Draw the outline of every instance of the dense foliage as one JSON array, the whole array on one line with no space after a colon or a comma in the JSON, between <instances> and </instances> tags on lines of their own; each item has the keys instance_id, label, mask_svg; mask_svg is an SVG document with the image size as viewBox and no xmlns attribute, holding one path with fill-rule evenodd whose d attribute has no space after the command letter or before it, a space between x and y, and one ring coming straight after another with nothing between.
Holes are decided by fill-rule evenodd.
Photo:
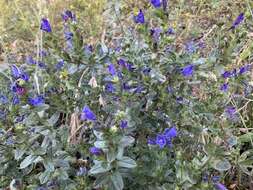
<instances>
[{"instance_id":1,"label":"dense foliage","mask_svg":"<svg viewBox=\"0 0 253 190\"><path fill-rule=\"evenodd\" d=\"M98 44L88 45L78 19L73 11L65 10L62 14L61 31L56 31L49 19L44 17L40 21L40 32L37 39L37 50L23 59L9 58L10 67L1 73L0 115L1 119L0 138L0 188L21 189L65 189L134 190L173 190L248 189L252 188L253 165L252 132L252 92L253 88L252 77L252 41L248 40L245 46L243 39L250 39L251 32L252 12L246 9L231 22L214 26L212 30L200 36L194 36L178 44L179 36L184 35L184 26L173 27L167 22L170 18L168 2L164 0L152 0L143 6L135 9L126 23L120 21L126 15L120 3L109 2L110 20L118 26L111 26ZM206 42L208 37L214 28L220 32L212 38L212 46Z\"/></svg>"}]
</instances>

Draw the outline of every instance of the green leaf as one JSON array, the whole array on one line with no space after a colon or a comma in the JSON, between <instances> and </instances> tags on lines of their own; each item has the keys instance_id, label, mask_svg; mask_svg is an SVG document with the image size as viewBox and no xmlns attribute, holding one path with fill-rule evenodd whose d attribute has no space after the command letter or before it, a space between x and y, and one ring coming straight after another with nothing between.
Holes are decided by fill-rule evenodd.
<instances>
[{"instance_id":1,"label":"green leaf","mask_svg":"<svg viewBox=\"0 0 253 190\"><path fill-rule=\"evenodd\" d=\"M117 159L120 160L122 159L124 152L124 147L120 146L118 148L118 152L116 156Z\"/></svg>"},{"instance_id":2,"label":"green leaf","mask_svg":"<svg viewBox=\"0 0 253 190\"><path fill-rule=\"evenodd\" d=\"M251 55L252 55L253 44L252 42L249 46L244 49L240 55L241 60L244 60Z\"/></svg>"},{"instance_id":3,"label":"green leaf","mask_svg":"<svg viewBox=\"0 0 253 190\"><path fill-rule=\"evenodd\" d=\"M120 173L118 172L117 172L113 173L113 175L111 176L111 180L115 190L122 190L124 186L123 179Z\"/></svg>"},{"instance_id":4,"label":"green leaf","mask_svg":"<svg viewBox=\"0 0 253 190\"><path fill-rule=\"evenodd\" d=\"M106 173L102 174L100 174L96 176L96 179L94 183L94 188L101 188L103 185L108 184L110 180L110 176Z\"/></svg>"},{"instance_id":5,"label":"green leaf","mask_svg":"<svg viewBox=\"0 0 253 190\"><path fill-rule=\"evenodd\" d=\"M228 138L227 141L227 142L231 147L236 145L237 143L237 137L233 136L232 136Z\"/></svg>"},{"instance_id":6,"label":"green leaf","mask_svg":"<svg viewBox=\"0 0 253 190\"><path fill-rule=\"evenodd\" d=\"M107 160L110 164L112 162L116 159L117 153L114 151L116 150L110 149L109 150L107 153Z\"/></svg>"},{"instance_id":7,"label":"green leaf","mask_svg":"<svg viewBox=\"0 0 253 190\"><path fill-rule=\"evenodd\" d=\"M95 174L103 173L108 171L112 168L110 166L104 167L103 167L101 162L97 163L89 170L89 173L94 175Z\"/></svg>"},{"instance_id":8,"label":"green leaf","mask_svg":"<svg viewBox=\"0 0 253 190\"><path fill-rule=\"evenodd\" d=\"M60 115L60 113L58 112L54 113L50 118L50 119L47 120L50 126L54 126L59 119Z\"/></svg>"},{"instance_id":9,"label":"green leaf","mask_svg":"<svg viewBox=\"0 0 253 190\"><path fill-rule=\"evenodd\" d=\"M35 110L37 113L42 112L50 108L51 107L47 104L44 104L40 105L36 107L35 106Z\"/></svg>"},{"instance_id":10,"label":"green leaf","mask_svg":"<svg viewBox=\"0 0 253 190\"><path fill-rule=\"evenodd\" d=\"M101 45L102 50L104 54L107 54L108 53L108 49L106 45L103 43L99 44Z\"/></svg>"},{"instance_id":11,"label":"green leaf","mask_svg":"<svg viewBox=\"0 0 253 190\"><path fill-rule=\"evenodd\" d=\"M103 140L103 133L99 131L93 130L95 131L93 131L95 136L96 136L98 140Z\"/></svg>"},{"instance_id":12,"label":"green leaf","mask_svg":"<svg viewBox=\"0 0 253 190\"><path fill-rule=\"evenodd\" d=\"M242 143L249 142L252 140L253 140L253 133L251 132L246 134L245 134L239 137L239 141Z\"/></svg>"},{"instance_id":13,"label":"green leaf","mask_svg":"<svg viewBox=\"0 0 253 190\"><path fill-rule=\"evenodd\" d=\"M57 172L54 174L57 174L59 179L63 180L67 180L69 176L68 175L67 171L63 170L65 169L60 168L55 170Z\"/></svg>"},{"instance_id":14,"label":"green leaf","mask_svg":"<svg viewBox=\"0 0 253 190\"><path fill-rule=\"evenodd\" d=\"M37 156L34 155L30 155L26 157L20 164L20 169L23 169L29 166L30 165L36 160Z\"/></svg>"},{"instance_id":15,"label":"green leaf","mask_svg":"<svg viewBox=\"0 0 253 190\"><path fill-rule=\"evenodd\" d=\"M14 150L14 158L17 160L21 159L22 155L23 156L25 152L26 151L21 149L18 149Z\"/></svg>"},{"instance_id":16,"label":"green leaf","mask_svg":"<svg viewBox=\"0 0 253 190\"><path fill-rule=\"evenodd\" d=\"M34 163L38 163L43 161L44 160L41 156L37 156L37 158L32 162Z\"/></svg>"},{"instance_id":17,"label":"green leaf","mask_svg":"<svg viewBox=\"0 0 253 190\"><path fill-rule=\"evenodd\" d=\"M137 166L136 162L132 159L128 157L124 156L123 155L122 159L118 160L117 164L118 164L119 167L130 168L135 168Z\"/></svg>"},{"instance_id":18,"label":"green leaf","mask_svg":"<svg viewBox=\"0 0 253 190\"><path fill-rule=\"evenodd\" d=\"M43 184L49 181L49 180L51 176L51 172L47 170L46 171L40 174L39 179L41 184Z\"/></svg>"},{"instance_id":19,"label":"green leaf","mask_svg":"<svg viewBox=\"0 0 253 190\"><path fill-rule=\"evenodd\" d=\"M49 171L53 172L55 168L53 162L52 162L49 160L44 160L43 163L44 166L47 171Z\"/></svg>"},{"instance_id":20,"label":"green leaf","mask_svg":"<svg viewBox=\"0 0 253 190\"><path fill-rule=\"evenodd\" d=\"M107 146L107 142L105 141L96 141L94 144L97 148L105 149L109 146Z\"/></svg>"},{"instance_id":21,"label":"green leaf","mask_svg":"<svg viewBox=\"0 0 253 190\"><path fill-rule=\"evenodd\" d=\"M231 167L231 165L229 161L225 159L221 160L214 161L213 167L217 170L223 172L221 171L226 171L230 169Z\"/></svg>"},{"instance_id":22,"label":"green leaf","mask_svg":"<svg viewBox=\"0 0 253 190\"><path fill-rule=\"evenodd\" d=\"M135 140L133 137L129 136L125 136L120 140L119 145L123 147L126 147L132 144Z\"/></svg>"}]
</instances>

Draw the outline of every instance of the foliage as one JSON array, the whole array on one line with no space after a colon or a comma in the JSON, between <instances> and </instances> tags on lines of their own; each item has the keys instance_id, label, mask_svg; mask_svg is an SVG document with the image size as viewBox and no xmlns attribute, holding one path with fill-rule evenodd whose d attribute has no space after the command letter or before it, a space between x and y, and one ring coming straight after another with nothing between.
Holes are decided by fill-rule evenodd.
<instances>
[{"instance_id":1,"label":"foliage","mask_svg":"<svg viewBox=\"0 0 253 190\"><path fill-rule=\"evenodd\" d=\"M70 8L74 11L78 13L77 16L80 22L79 27L86 28L82 30L84 36L89 39L90 42L96 41L97 37L101 35L103 26L103 17L101 17L105 3L105 0L87 0L83 1L77 0L68 0L64 1L60 0L44 0L40 1L34 0L15 0L11 1L7 0L2 0L0 3L0 34L1 32L0 41L0 54L1 58L5 56L11 52L21 56L22 55L30 53L36 45L34 42L36 39L36 32L38 29L40 22L40 18L43 16L49 18L53 26L54 33L59 34L60 36L61 24L61 12L66 8Z\"/></svg>"},{"instance_id":2,"label":"foliage","mask_svg":"<svg viewBox=\"0 0 253 190\"><path fill-rule=\"evenodd\" d=\"M126 4L120 1L109 1L106 6L104 14L108 25L102 38L92 46L85 37L86 33L80 25L80 18L70 11L64 11L59 31L55 30L53 22L48 22L46 17L41 18L40 33L34 34L37 39L37 52L31 52L24 60L14 56L8 59L11 68L1 71L0 115L1 119L0 142L0 187L5 189L8 185L12 189L103 189L107 190L138 189L162 190L187 189L191 190L218 189L249 189L252 181L252 136L252 87L252 45L250 29L252 20L251 9L245 9L240 17L234 16L234 21L213 24L212 29L199 37L196 29L186 35L185 28L179 25L172 25L166 21L174 18L174 14L181 12L180 7L174 12L169 13L169 6L152 1L139 4L133 12L129 13Z\"/></svg>"}]
</instances>

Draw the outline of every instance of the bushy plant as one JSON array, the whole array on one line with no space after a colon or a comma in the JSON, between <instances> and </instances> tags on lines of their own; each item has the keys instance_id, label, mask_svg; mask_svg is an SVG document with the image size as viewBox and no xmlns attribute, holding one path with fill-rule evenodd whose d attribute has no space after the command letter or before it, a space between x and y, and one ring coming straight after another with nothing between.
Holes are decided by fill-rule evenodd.
<instances>
[{"instance_id":1,"label":"bushy plant","mask_svg":"<svg viewBox=\"0 0 253 190\"><path fill-rule=\"evenodd\" d=\"M47 18L41 18L41 40L36 54L27 57L22 61L12 60L10 68L1 72L1 95L0 168L0 187L5 189L8 185L12 189L102 189L109 190L136 189L165 190L186 189L201 190L234 188L249 189L252 173L252 127L251 116L243 113L252 102L252 83L250 77L252 65L248 63L251 59L251 45L240 54L240 66L227 69L227 63L238 58L236 54L241 45L238 37L247 35L246 21L251 15L242 13L227 27L220 28L225 34L217 36L216 47L206 50L205 37L190 39L178 46L177 40L183 31L172 27L166 22L169 17L167 1L151 0L145 9L138 9L131 16L131 23L125 25L121 23L121 5L112 3L115 16L111 19L119 25L120 35L112 36L116 33L112 28L100 42L92 46L83 39L78 20L73 12L67 10L62 13L63 24L62 35L57 35ZM231 44L226 44L224 38L231 40ZM239 32L239 28L244 28L244 32Z\"/></svg>"}]
</instances>

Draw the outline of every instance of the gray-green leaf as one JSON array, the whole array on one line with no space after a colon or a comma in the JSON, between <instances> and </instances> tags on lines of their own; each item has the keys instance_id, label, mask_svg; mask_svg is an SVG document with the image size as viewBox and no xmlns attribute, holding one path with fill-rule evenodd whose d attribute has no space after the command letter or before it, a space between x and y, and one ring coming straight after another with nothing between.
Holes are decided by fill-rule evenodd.
<instances>
[{"instance_id":1,"label":"gray-green leaf","mask_svg":"<svg viewBox=\"0 0 253 190\"><path fill-rule=\"evenodd\" d=\"M221 171L226 171L230 169L231 167L231 165L228 160L224 159L225 160L219 160L215 161L213 167L217 170L223 172Z\"/></svg>"},{"instance_id":2,"label":"gray-green leaf","mask_svg":"<svg viewBox=\"0 0 253 190\"><path fill-rule=\"evenodd\" d=\"M110 167L109 166L105 168L106 167L103 167L101 163L99 163L95 164L90 170L89 173L94 175L95 174L103 173L108 171L112 168Z\"/></svg>"},{"instance_id":3,"label":"gray-green leaf","mask_svg":"<svg viewBox=\"0 0 253 190\"><path fill-rule=\"evenodd\" d=\"M119 160L118 161L117 163L119 167L129 168L133 168L137 166L136 162L132 159L128 157L124 156Z\"/></svg>"},{"instance_id":4,"label":"gray-green leaf","mask_svg":"<svg viewBox=\"0 0 253 190\"><path fill-rule=\"evenodd\" d=\"M23 169L29 166L30 165L36 160L37 156L34 155L30 155L26 157L20 164L20 169Z\"/></svg>"},{"instance_id":5,"label":"gray-green leaf","mask_svg":"<svg viewBox=\"0 0 253 190\"><path fill-rule=\"evenodd\" d=\"M115 190L122 190L124 186L123 179L120 173L119 172L115 172L111 177L111 180Z\"/></svg>"}]
</instances>

